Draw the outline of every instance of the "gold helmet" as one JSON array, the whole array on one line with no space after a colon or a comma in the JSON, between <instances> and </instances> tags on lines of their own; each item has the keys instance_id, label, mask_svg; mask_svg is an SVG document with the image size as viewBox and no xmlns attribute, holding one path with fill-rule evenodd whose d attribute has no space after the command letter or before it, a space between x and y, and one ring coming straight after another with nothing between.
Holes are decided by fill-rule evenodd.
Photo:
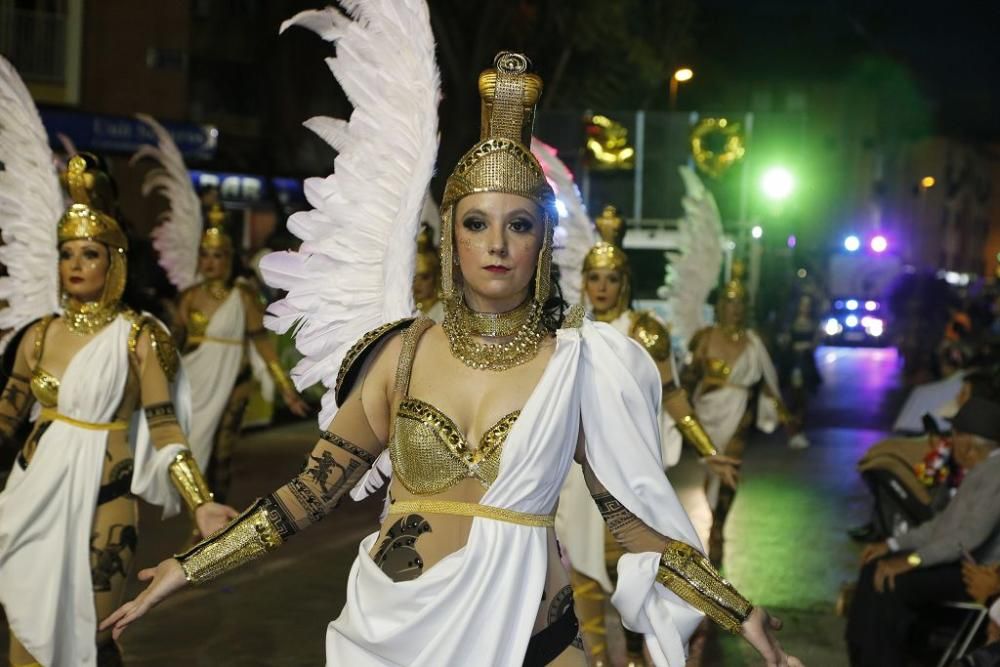
<instances>
[{"instance_id":1,"label":"gold helmet","mask_svg":"<svg viewBox=\"0 0 1000 667\"><path fill-rule=\"evenodd\" d=\"M206 214L206 225L200 243L200 247L208 249L221 249L228 252L232 252L233 248L233 243L231 238L225 230L226 213L222 206L218 203L213 203Z\"/></svg>"},{"instance_id":2,"label":"gold helmet","mask_svg":"<svg viewBox=\"0 0 1000 667\"><path fill-rule=\"evenodd\" d=\"M731 278L723 287L719 292L717 300L717 305L721 305L724 301L739 301L746 302L747 298L746 288L743 279L745 272L745 267L742 261L737 260L733 262L731 273Z\"/></svg>"},{"instance_id":3,"label":"gold helmet","mask_svg":"<svg viewBox=\"0 0 1000 667\"><path fill-rule=\"evenodd\" d=\"M117 208L116 189L110 176L96 157L88 154L81 154L71 157L65 174L67 187L74 202L63 215L58 223L57 238L59 245L69 241L86 239L101 243L109 249L109 266L106 276L104 289L99 301L85 306L88 311L116 312L126 286L128 238L113 215ZM64 293L62 298L65 309L68 302Z\"/></svg>"},{"instance_id":4,"label":"gold helmet","mask_svg":"<svg viewBox=\"0 0 1000 667\"><path fill-rule=\"evenodd\" d=\"M554 226L557 220L555 196L544 175L542 168L530 150L530 145L535 106L539 100L543 87L541 77L527 72L529 61L523 54L502 52L496 55L494 69L481 72L478 82L481 104L481 139L460 160L447 181L441 207L442 226L441 261L443 271L442 289L445 300L452 301L460 296L454 272L454 207L461 198L472 194L490 192L520 195L538 204L543 209L544 237L536 268L534 302L544 304L551 295L551 264Z\"/></svg>"},{"instance_id":5,"label":"gold helmet","mask_svg":"<svg viewBox=\"0 0 1000 667\"><path fill-rule=\"evenodd\" d=\"M583 275L594 269L606 269L618 272L621 280L621 287L616 305L607 313L601 315L600 320L612 321L628 308L631 301L630 268L628 258L621 246L625 231L625 224L614 206L608 205L595 221L601 240L590 249L583 261Z\"/></svg>"}]
</instances>

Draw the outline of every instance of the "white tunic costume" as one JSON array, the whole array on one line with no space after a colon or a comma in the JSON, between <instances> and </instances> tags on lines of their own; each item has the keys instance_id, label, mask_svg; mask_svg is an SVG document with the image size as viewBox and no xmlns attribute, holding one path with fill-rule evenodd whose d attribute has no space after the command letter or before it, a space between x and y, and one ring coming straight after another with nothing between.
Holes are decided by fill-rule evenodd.
<instances>
[{"instance_id":1,"label":"white tunic costume","mask_svg":"<svg viewBox=\"0 0 1000 667\"><path fill-rule=\"evenodd\" d=\"M585 483L582 467L574 462L571 466L562 490L556 520L556 533L561 544L566 550L574 570L599 583L607 594L613 592L614 587L607 573L605 553L605 541L606 525ZM675 465L679 459L682 446L682 437L673 420L660 406L659 410L661 455L665 469ZM632 310L626 310L609 325L628 338L632 325Z\"/></svg>"},{"instance_id":2,"label":"white tunic costume","mask_svg":"<svg viewBox=\"0 0 1000 667\"><path fill-rule=\"evenodd\" d=\"M274 387L263 360L254 347L245 340L246 315L240 288L235 286L210 318L204 338L196 349L182 356L182 364L190 381L193 411L189 441L192 452L201 470L206 470L211 457L215 435L243 364L244 352L248 353L254 376L261 382L264 398L273 397Z\"/></svg>"},{"instance_id":3,"label":"white tunic costume","mask_svg":"<svg viewBox=\"0 0 1000 667\"><path fill-rule=\"evenodd\" d=\"M498 477L479 503L530 514L551 514L572 462L581 423L586 434L586 456L600 482L637 517L661 534L702 548L696 533L663 472L658 415L661 398L660 376L647 351L606 324L586 322L578 329L559 330L556 349L544 373L509 434L503 449ZM545 582L548 559L546 529L476 517L467 544L413 580L395 583L368 556L377 532L362 541L348 580L347 601L340 617L329 625L326 644L328 665L454 667L477 664L501 667L521 667ZM620 560L618 589L612 599L628 628L647 634L647 644L657 666L683 667L688 639L703 615L655 581L661 553L627 554Z\"/></svg>"},{"instance_id":4,"label":"white tunic costume","mask_svg":"<svg viewBox=\"0 0 1000 667\"><path fill-rule=\"evenodd\" d=\"M709 392L703 379L696 388L691 402L704 428L721 454L725 454L727 446L737 432L746 412L753 387L762 380L774 397L780 396L777 374L767 350L760 338L752 331L746 330L747 344L737 360L731 366L726 384L712 386ZM756 424L759 429L767 433L773 432L779 424L778 411L773 400L758 400ZM718 495L719 477L711 474L707 493L710 505L714 508Z\"/></svg>"},{"instance_id":5,"label":"white tunic costume","mask_svg":"<svg viewBox=\"0 0 1000 667\"><path fill-rule=\"evenodd\" d=\"M96 623L90 564L91 529L103 470L108 431L87 429L61 420L53 421L40 438L34 456L26 469L15 466L0 497L0 599L13 634L44 667L93 667L96 663L95 639ZM132 323L121 314L74 355L60 381L57 411L62 415L86 423L108 423L114 419L124 393L129 369L128 342ZM171 443L157 450L153 447L142 409L132 415L129 440L135 457L131 492L154 504L163 505L167 516L179 511L179 499L169 479L168 465L184 445ZM183 374L175 382L174 403L180 425L185 428L190 411L190 397Z\"/></svg>"}]
</instances>

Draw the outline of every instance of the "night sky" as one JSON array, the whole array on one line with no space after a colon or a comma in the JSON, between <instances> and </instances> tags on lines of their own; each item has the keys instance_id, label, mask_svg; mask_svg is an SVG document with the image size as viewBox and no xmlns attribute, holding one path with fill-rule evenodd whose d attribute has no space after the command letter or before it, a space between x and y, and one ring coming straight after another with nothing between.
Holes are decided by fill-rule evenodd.
<instances>
[{"instance_id":1,"label":"night sky","mask_svg":"<svg viewBox=\"0 0 1000 667\"><path fill-rule=\"evenodd\" d=\"M939 2L892 0L865 2L837 0L699 0L690 61L702 74L698 85L685 92L691 102L712 101L712 88L743 77L752 81L839 79L851 76L873 60L895 68L897 75L909 79L928 107L932 132L970 139L1000 139L1000 123L997 118L1000 94L1000 4L989 2Z\"/></svg>"}]
</instances>

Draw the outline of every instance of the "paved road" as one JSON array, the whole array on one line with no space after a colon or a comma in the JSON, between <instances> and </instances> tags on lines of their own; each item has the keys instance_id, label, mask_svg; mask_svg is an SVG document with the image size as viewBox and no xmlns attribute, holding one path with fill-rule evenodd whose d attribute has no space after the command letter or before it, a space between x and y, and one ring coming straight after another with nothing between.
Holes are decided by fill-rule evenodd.
<instances>
[{"instance_id":1,"label":"paved road","mask_svg":"<svg viewBox=\"0 0 1000 667\"><path fill-rule=\"evenodd\" d=\"M842 644L843 622L832 612L839 586L854 576L857 551L842 531L865 513L865 496L852 466L862 451L883 435L898 403L896 356L892 351L821 349L817 360L827 380L814 404L808 432L814 446L804 451L789 451L782 436L755 436L748 451L743 484L730 518L724 571L754 602L767 606L786 621L781 640L811 667L846 666ZM175 596L126 633L123 644L128 667L323 665L325 627L343 605L346 576L360 539L374 529L379 506L369 503L348 508L299 536L266 561L201 588L187 590ZM238 453L233 503L242 507L296 473L317 432L311 422L253 433L246 437ZM147 566L181 547L189 530L182 519L159 524L154 509L144 508L138 563ZM708 510L700 493L701 471L698 463L686 455L671 477L700 530L707 532ZM703 647L702 666L760 665L739 640L711 634Z\"/></svg>"}]
</instances>

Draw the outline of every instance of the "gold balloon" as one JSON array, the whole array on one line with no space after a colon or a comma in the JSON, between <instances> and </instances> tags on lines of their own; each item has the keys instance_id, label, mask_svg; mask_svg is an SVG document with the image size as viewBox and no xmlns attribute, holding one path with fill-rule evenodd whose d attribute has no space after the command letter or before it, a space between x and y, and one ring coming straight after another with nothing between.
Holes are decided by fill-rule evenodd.
<instances>
[{"instance_id":1,"label":"gold balloon","mask_svg":"<svg viewBox=\"0 0 1000 667\"><path fill-rule=\"evenodd\" d=\"M691 151L698 169L712 178L718 178L745 155L746 149L742 129L739 123L733 123L724 118L704 118L696 124L691 135Z\"/></svg>"},{"instance_id":2,"label":"gold balloon","mask_svg":"<svg viewBox=\"0 0 1000 667\"><path fill-rule=\"evenodd\" d=\"M586 146L591 158L591 168L608 170L633 168L635 153L634 148L628 145L628 130L621 124L603 115L593 115L587 121L587 131Z\"/></svg>"}]
</instances>

